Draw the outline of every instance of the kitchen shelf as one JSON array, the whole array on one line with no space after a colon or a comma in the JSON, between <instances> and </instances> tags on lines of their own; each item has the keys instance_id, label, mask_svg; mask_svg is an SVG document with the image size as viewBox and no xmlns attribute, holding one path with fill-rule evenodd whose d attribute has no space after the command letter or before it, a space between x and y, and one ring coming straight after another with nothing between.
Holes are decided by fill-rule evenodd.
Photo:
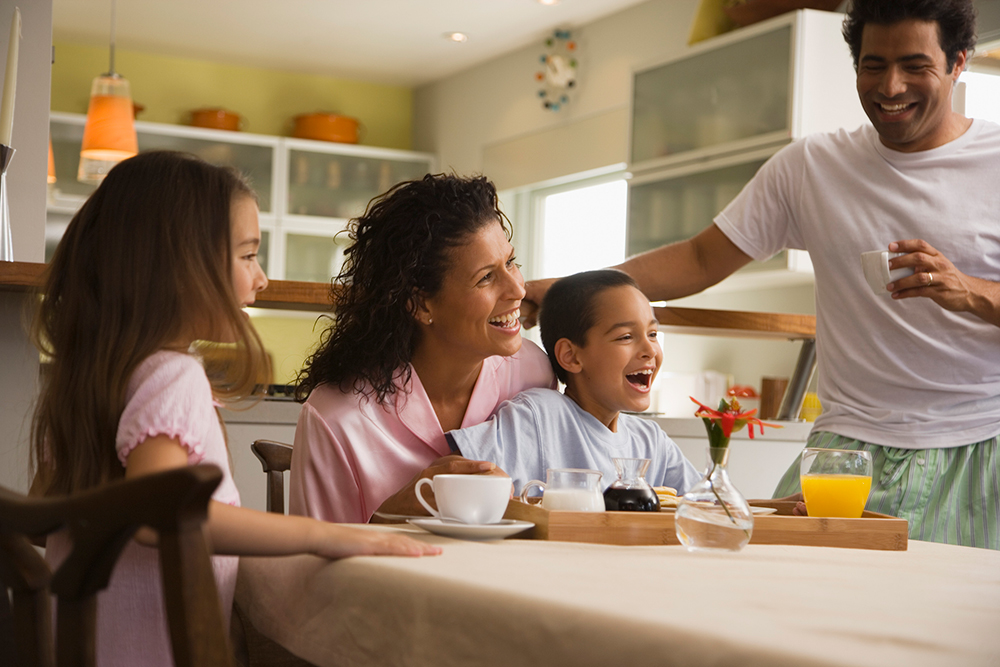
<instances>
[{"instance_id":1,"label":"kitchen shelf","mask_svg":"<svg viewBox=\"0 0 1000 667\"><path fill-rule=\"evenodd\" d=\"M138 121L136 127L140 152L162 149L190 152L213 164L234 167L247 176L259 200L262 243L258 258L269 279L299 281L325 281L339 273L346 239L337 236L348 226L348 220L363 213L370 200L401 181L417 179L434 170L435 157L428 153L235 132ZM67 223L96 187L77 182L76 176L85 115L55 112L49 115L57 182L51 190L47 210L46 257L54 250Z\"/></svg>"},{"instance_id":2,"label":"kitchen shelf","mask_svg":"<svg viewBox=\"0 0 1000 667\"><path fill-rule=\"evenodd\" d=\"M815 317L807 315L700 309L663 306L654 309L661 326L666 332L731 337L747 337L763 339L811 339L815 337ZM274 280L269 282L268 288L259 294L253 307L319 312L331 310L330 283ZM38 286L46 265L40 263L0 262L0 290L25 292Z\"/></svg>"},{"instance_id":3,"label":"kitchen shelf","mask_svg":"<svg viewBox=\"0 0 1000 667\"><path fill-rule=\"evenodd\" d=\"M653 309L662 330L671 333L763 339L794 340L815 339L815 316L810 315L705 309L662 306Z\"/></svg>"}]
</instances>

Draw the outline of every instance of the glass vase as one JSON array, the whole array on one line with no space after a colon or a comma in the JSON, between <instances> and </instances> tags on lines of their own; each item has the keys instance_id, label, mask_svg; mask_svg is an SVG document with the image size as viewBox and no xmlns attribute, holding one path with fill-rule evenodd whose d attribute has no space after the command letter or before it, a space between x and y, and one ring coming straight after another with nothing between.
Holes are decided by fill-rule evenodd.
<instances>
[{"instance_id":1,"label":"glass vase","mask_svg":"<svg viewBox=\"0 0 1000 667\"><path fill-rule=\"evenodd\" d=\"M727 469L729 447L710 447L706 475L683 496L675 513L675 528L678 539L690 551L739 551L750 541L753 527L753 516L747 501L730 480Z\"/></svg>"}]
</instances>

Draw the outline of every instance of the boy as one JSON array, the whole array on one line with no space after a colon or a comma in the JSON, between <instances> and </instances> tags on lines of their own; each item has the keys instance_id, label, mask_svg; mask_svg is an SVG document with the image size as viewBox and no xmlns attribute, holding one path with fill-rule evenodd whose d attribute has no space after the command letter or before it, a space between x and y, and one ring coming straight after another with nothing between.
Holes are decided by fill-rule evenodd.
<instances>
[{"instance_id":1,"label":"boy","mask_svg":"<svg viewBox=\"0 0 1000 667\"><path fill-rule=\"evenodd\" d=\"M656 337L657 325L649 302L626 273L609 269L579 273L559 280L549 290L542 305L540 325L543 343L556 376L566 385L565 394L543 388L526 390L501 405L495 416L483 424L447 433L451 446L468 458L492 461L511 476L517 494L530 479L544 480L548 468L580 468L602 471L604 488L616 479L612 457L650 458L646 481L652 486L670 486L683 495L701 476L656 423L620 412L641 412L649 407L651 386L662 361L662 351Z\"/></svg>"}]
</instances>

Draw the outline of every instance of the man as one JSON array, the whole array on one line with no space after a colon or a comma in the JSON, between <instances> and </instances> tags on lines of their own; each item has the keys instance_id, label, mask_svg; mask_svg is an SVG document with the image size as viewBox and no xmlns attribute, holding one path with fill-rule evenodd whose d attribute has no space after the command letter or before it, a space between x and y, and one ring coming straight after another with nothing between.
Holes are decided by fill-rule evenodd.
<instances>
[{"instance_id":1,"label":"man","mask_svg":"<svg viewBox=\"0 0 1000 667\"><path fill-rule=\"evenodd\" d=\"M824 409L809 439L809 446L870 450L874 464L873 485L867 508L907 518L912 538L1000 549L1000 452L1000 126L954 113L951 102L953 88L974 46L975 16L971 0L854 0L843 29L856 64L858 95L873 126L809 137L778 152L707 229L691 239L635 256L618 267L633 276L650 300L677 299L713 285L753 259L762 260L787 247L809 250L815 269L819 390ZM872 295L860 268L859 253L879 248L902 253L889 266L914 272L888 285L892 297ZM786 473L775 495L798 492L798 464ZM528 299L537 303L548 287L548 280L528 284Z\"/></svg>"}]
</instances>

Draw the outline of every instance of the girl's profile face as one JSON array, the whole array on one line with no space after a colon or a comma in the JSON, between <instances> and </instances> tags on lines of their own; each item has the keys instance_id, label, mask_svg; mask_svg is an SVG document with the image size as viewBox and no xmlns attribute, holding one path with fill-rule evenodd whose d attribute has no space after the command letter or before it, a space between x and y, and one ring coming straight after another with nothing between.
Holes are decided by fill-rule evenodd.
<instances>
[{"instance_id":1,"label":"girl's profile face","mask_svg":"<svg viewBox=\"0 0 1000 667\"><path fill-rule=\"evenodd\" d=\"M260 245L260 235L257 203L250 196L237 195L232 202L230 217L231 241L232 286L240 307L245 307L253 304L258 293L267 287L268 281L257 260L257 255Z\"/></svg>"},{"instance_id":2,"label":"girl's profile face","mask_svg":"<svg viewBox=\"0 0 1000 667\"><path fill-rule=\"evenodd\" d=\"M514 250L498 220L481 228L464 244L453 249L450 254L451 262L437 294L424 300L424 311L421 315L425 340L434 342L438 348L448 350L449 355L457 355L477 361L496 355L509 356L517 352L521 345L519 307L524 294L524 280L515 261Z\"/></svg>"}]
</instances>

